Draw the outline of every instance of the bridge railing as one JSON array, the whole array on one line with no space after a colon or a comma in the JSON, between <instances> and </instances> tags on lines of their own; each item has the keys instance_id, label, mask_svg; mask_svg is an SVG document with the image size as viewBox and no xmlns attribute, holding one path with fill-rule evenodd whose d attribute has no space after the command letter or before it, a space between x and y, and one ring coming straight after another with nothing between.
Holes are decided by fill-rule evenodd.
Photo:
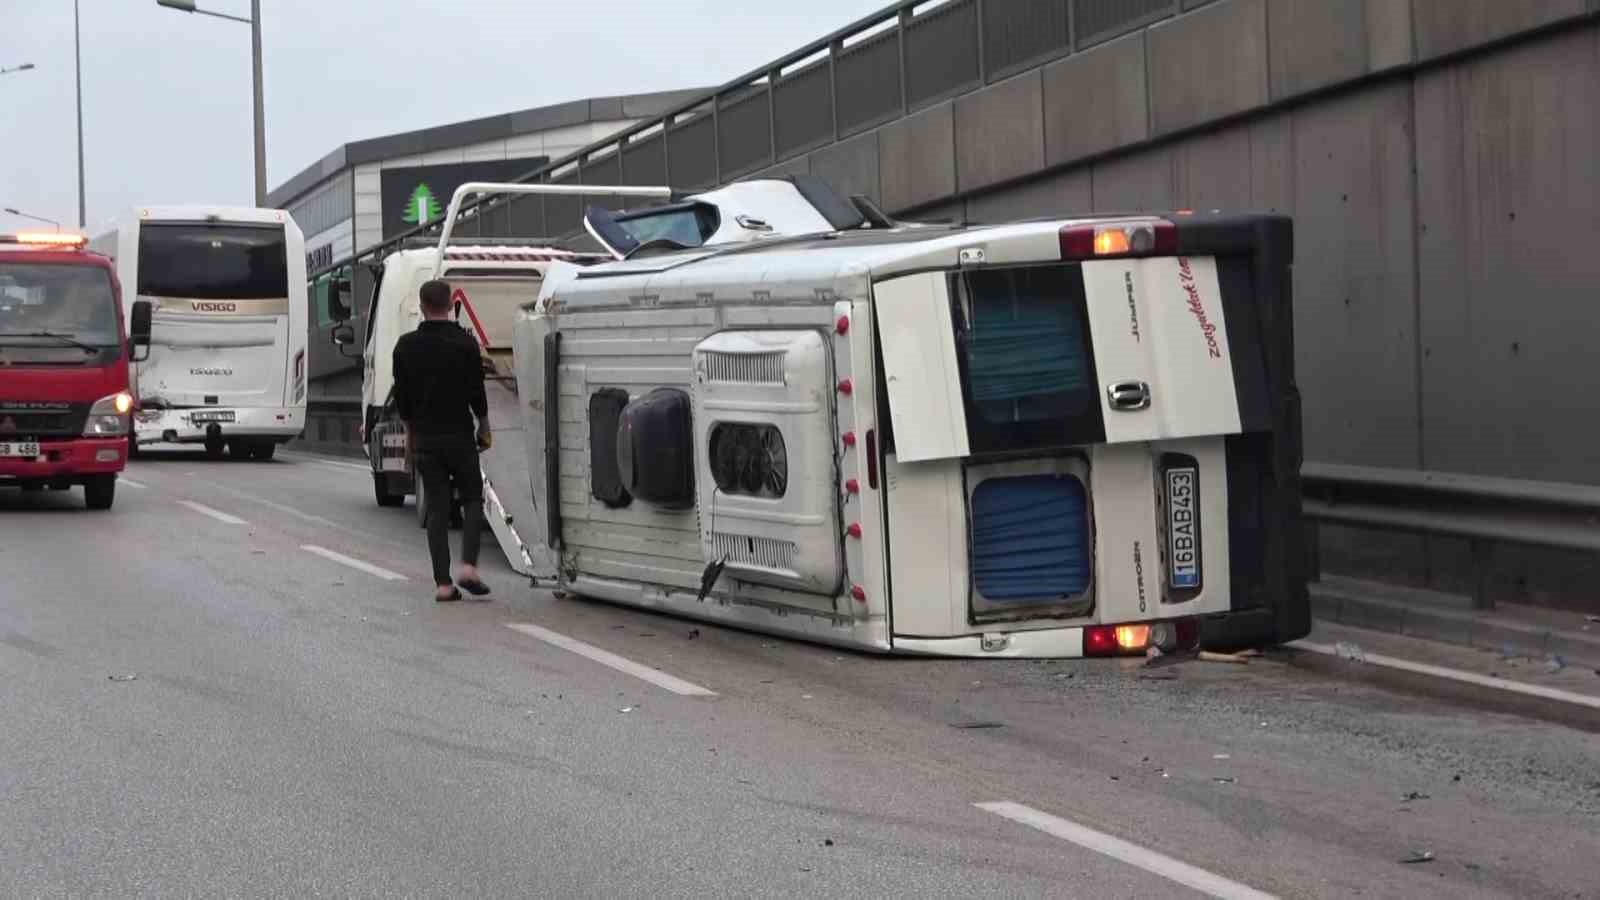
<instances>
[{"instance_id":1,"label":"bridge railing","mask_svg":"<svg viewBox=\"0 0 1600 900\"><path fill-rule=\"evenodd\" d=\"M512 180L561 184L669 184L680 190L704 190L776 166L812 151L1034 67L1102 43L1216 0L900 0L697 98ZM583 204L616 205L615 198L526 197L482 201L466 233L559 235L580 233ZM389 242L364 250L311 276L384 254ZM394 239L436 233L441 221L436 219Z\"/></svg>"}]
</instances>

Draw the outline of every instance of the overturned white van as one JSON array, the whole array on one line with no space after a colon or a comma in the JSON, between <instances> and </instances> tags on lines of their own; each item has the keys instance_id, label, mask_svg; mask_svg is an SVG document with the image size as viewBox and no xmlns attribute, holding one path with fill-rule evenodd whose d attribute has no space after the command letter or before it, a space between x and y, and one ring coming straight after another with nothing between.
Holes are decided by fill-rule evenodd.
<instances>
[{"instance_id":1,"label":"overturned white van","mask_svg":"<svg viewBox=\"0 0 1600 900\"><path fill-rule=\"evenodd\" d=\"M556 264L516 324L515 358L534 521L517 522L532 570L570 593L725 623L884 652L979 656L1104 655L1294 640L1310 628L1299 494L1300 416L1294 379L1290 297L1291 222L1278 215L1183 214L1041 221L985 227L857 227L839 210L838 231L722 246L640 245L623 260L584 268Z\"/></svg>"}]
</instances>

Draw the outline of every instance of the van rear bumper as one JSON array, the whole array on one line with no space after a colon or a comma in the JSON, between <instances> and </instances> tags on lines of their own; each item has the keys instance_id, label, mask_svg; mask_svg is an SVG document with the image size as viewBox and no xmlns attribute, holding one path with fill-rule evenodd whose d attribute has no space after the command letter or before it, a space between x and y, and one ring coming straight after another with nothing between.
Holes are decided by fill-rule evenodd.
<instances>
[{"instance_id":1,"label":"van rear bumper","mask_svg":"<svg viewBox=\"0 0 1600 900\"><path fill-rule=\"evenodd\" d=\"M44 479L74 480L84 476L114 474L122 471L126 466L127 446L126 438L113 438L40 440L40 456L31 459L13 458L0 458L0 481Z\"/></svg>"},{"instance_id":2,"label":"van rear bumper","mask_svg":"<svg viewBox=\"0 0 1600 900\"><path fill-rule=\"evenodd\" d=\"M203 443L213 423L219 428L223 439L236 438L269 438L282 443L300 436L305 428L305 407L209 407L147 410L135 415L135 432L139 444L164 443ZM235 418L232 422L193 421L194 413L232 412Z\"/></svg>"}]
</instances>

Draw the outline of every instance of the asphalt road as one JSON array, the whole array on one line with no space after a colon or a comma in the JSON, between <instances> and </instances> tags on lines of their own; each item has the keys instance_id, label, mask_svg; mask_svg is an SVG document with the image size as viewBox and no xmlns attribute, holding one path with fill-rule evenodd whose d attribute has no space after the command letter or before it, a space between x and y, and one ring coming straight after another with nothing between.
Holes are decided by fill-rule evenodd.
<instances>
[{"instance_id":1,"label":"asphalt road","mask_svg":"<svg viewBox=\"0 0 1600 900\"><path fill-rule=\"evenodd\" d=\"M197 455L173 454L134 463L110 513L84 511L79 492L28 494L0 487L0 896L686 896L1145 897L1172 896L1600 897L1600 736L1574 727L1388 689L1268 657L1243 667L1192 662L1154 672L1119 662L920 661L869 657L538 593L518 583L486 542L493 602L436 606L414 510L378 510L360 465L291 455L270 463L207 462ZM714 693L680 694L549 641L542 629L647 666Z\"/></svg>"}]
</instances>

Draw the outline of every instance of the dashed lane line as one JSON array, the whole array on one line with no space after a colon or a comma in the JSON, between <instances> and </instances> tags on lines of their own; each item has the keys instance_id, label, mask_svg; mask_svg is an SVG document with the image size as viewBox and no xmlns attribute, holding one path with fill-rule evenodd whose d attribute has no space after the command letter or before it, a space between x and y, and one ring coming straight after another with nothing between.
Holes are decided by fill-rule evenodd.
<instances>
[{"instance_id":1,"label":"dashed lane line","mask_svg":"<svg viewBox=\"0 0 1600 900\"><path fill-rule=\"evenodd\" d=\"M372 564L337 552L320 546L307 544L301 545L301 549L324 558L388 581L403 581L408 579L405 575Z\"/></svg>"},{"instance_id":2,"label":"dashed lane line","mask_svg":"<svg viewBox=\"0 0 1600 900\"><path fill-rule=\"evenodd\" d=\"M178 504L222 523L232 525L246 525L245 520L212 508L192 501L182 500Z\"/></svg>"},{"instance_id":3,"label":"dashed lane line","mask_svg":"<svg viewBox=\"0 0 1600 900\"><path fill-rule=\"evenodd\" d=\"M696 684L683 680L654 668L628 659L586 643L529 623L505 623L508 628L584 657L608 667L640 679L679 695L707 697L716 696L715 692Z\"/></svg>"},{"instance_id":4,"label":"dashed lane line","mask_svg":"<svg viewBox=\"0 0 1600 900\"><path fill-rule=\"evenodd\" d=\"M148 485L120 475L117 480L118 484L133 488L139 490L143 490L148 489Z\"/></svg>"},{"instance_id":5,"label":"dashed lane line","mask_svg":"<svg viewBox=\"0 0 1600 900\"><path fill-rule=\"evenodd\" d=\"M1010 801L975 803L978 808L1181 884L1212 897L1228 900L1269 900L1273 896L1203 869L1065 819Z\"/></svg>"}]
</instances>

